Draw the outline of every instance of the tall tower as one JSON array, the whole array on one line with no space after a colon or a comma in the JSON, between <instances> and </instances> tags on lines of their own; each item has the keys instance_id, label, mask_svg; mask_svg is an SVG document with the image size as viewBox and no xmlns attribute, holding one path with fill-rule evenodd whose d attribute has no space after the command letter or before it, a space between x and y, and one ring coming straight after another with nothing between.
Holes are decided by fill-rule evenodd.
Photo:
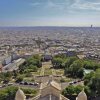
<instances>
[{"instance_id":1,"label":"tall tower","mask_svg":"<svg viewBox=\"0 0 100 100\"><path fill-rule=\"evenodd\" d=\"M93 25L91 25L91 28L93 28Z\"/></svg>"}]
</instances>

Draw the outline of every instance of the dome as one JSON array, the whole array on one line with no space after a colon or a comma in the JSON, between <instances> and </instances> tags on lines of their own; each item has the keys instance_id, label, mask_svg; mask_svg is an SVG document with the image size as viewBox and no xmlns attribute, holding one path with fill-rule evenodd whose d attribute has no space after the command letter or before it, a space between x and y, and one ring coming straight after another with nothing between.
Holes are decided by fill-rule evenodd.
<instances>
[{"instance_id":1,"label":"dome","mask_svg":"<svg viewBox=\"0 0 100 100\"><path fill-rule=\"evenodd\" d=\"M25 96L23 91L19 88L17 92L16 91L16 95L15 100L25 100L26 98L26 96Z\"/></svg>"},{"instance_id":2,"label":"dome","mask_svg":"<svg viewBox=\"0 0 100 100\"><path fill-rule=\"evenodd\" d=\"M85 92L83 91L81 91L78 95L76 99L77 100L87 100L87 96Z\"/></svg>"}]
</instances>

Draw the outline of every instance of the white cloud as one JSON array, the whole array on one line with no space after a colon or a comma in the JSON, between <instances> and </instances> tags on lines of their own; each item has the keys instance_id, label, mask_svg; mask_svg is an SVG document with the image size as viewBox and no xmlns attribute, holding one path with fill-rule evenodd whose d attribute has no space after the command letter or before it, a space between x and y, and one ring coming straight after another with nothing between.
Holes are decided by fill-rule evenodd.
<instances>
[{"instance_id":1,"label":"white cloud","mask_svg":"<svg viewBox=\"0 0 100 100\"><path fill-rule=\"evenodd\" d=\"M53 0L48 0L45 2L40 2L30 3L31 6L35 7L39 7L40 6L44 8L44 9L48 9L53 8L54 9L58 9L62 10L63 9L67 6L68 6L68 5L70 1L71 0L63 0L63 2L58 2L60 1L56 2Z\"/></svg>"},{"instance_id":2,"label":"white cloud","mask_svg":"<svg viewBox=\"0 0 100 100\"><path fill-rule=\"evenodd\" d=\"M71 8L85 10L91 10L100 11L100 2L92 2L81 0L75 0L75 4L74 2L71 6Z\"/></svg>"},{"instance_id":3,"label":"white cloud","mask_svg":"<svg viewBox=\"0 0 100 100\"><path fill-rule=\"evenodd\" d=\"M90 10L95 11L100 11L100 0L98 3L97 1L93 2L91 1L90 3L90 0L63 0L62 2L56 1L55 3L55 0L48 0L45 2L38 2L32 3L30 4L34 7L43 7L40 9L44 9L42 8L47 9L52 9L65 10L69 12L72 12L76 10L88 10L86 11Z\"/></svg>"},{"instance_id":4,"label":"white cloud","mask_svg":"<svg viewBox=\"0 0 100 100\"><path fill-rule=\"evenodd\" d=\"M59 9L63 9L64 5L63 3L55 3L50 0L46 3L46 6L44 7L48 8Z\"/></svg>"},{"instance_id":5,"label":"white cloud","mask_svg":"<svg viewBox=\"0 0 100 100\"><path fill-rule=\"evenodd\" d=\"M42 4L38 2L34 2L36 3L30 3L31 6L40 6Z\"/></svg>"}]
</instances>

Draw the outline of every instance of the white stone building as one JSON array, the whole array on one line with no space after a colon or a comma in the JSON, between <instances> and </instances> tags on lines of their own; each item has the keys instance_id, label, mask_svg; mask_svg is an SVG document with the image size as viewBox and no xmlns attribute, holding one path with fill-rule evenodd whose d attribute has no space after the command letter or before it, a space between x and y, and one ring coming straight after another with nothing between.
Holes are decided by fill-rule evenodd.
<instances>
[{"instance_id":1,"label":"white stone building","mask_svg":"<svg viewBox=\"0 0 100 100\"><path fill-rule=\"evenodd\" d=\"M61 85L56 82L52 80L49 80L49 82L43 83L41 83L40 90L39 96L38 94L36 97L35 97L31 99L28 100L70 100L68 98L64 97L61 93ZM15 100L26 100L26 96L24 94L22 90L18 89L17 93L16 94ZM81 92L80 92L76 99L77 100L87 100L87 97L84 91L83 91Z\"/></svg>"}]
</instances>

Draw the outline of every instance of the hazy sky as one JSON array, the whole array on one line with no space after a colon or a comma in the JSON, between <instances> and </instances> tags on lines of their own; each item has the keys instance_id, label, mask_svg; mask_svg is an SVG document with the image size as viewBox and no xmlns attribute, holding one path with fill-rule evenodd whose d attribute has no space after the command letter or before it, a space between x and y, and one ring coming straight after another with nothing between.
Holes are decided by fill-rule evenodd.
<instances>
[{"instance_id":1,"label":"hazy sky","mask_svg":"<svg viewBox=\"0 0 100 100\"><path fill-rule=\"evenodd\" d=\"M100 0L0 0L0 26L47 26L45 25L52 26L89 26L92 24L96 26L100 26Z\"/></svg>"}]
</instances>

